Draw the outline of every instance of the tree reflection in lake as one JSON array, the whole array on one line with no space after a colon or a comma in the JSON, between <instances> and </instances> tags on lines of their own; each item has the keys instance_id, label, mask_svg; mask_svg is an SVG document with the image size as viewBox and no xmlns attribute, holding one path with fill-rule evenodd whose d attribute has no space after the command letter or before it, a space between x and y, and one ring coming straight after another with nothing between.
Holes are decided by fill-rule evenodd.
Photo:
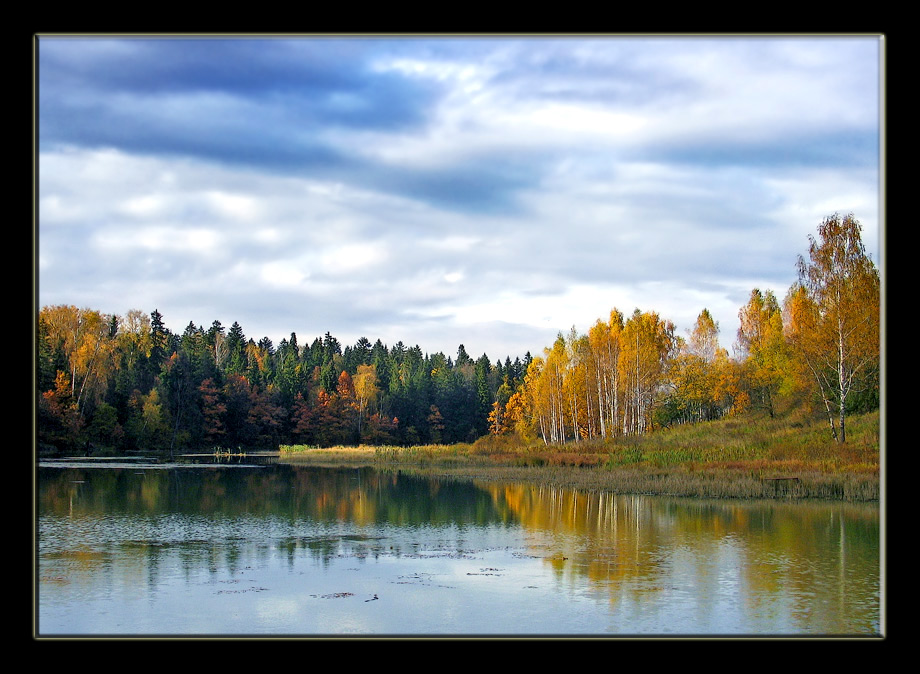
<instances>
[{"instance_id":1,"label":"tree reflection in lake","mask_svg":"<svg viewBox=\"0 0 920 674\"><path fill-rule=\"evenodd\" d=\"M38 614L40 634L585 634L590 635L745 634L878 635L880 631L879 507L865 504L719 501L586 493L535 485L432 479L362 468L325 469L281 464L268 467L203 467L39 468Z\"/></svg>"}]
</instances>

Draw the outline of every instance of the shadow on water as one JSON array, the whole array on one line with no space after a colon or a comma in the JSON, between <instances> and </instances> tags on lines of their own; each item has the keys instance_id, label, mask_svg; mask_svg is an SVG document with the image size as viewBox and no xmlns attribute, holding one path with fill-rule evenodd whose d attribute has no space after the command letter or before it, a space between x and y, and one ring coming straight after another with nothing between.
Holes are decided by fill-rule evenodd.
<instances>
[{"instance_id":1,"label":"shadow on water","mask_svg":"<svg viewBox=\"0 0 920 674\"><path fill-rule=\"evenodd\" d=\"M277 452L241 452L239 453L193 453L179 454L169 458L152 455L138 455L103 457L65 457L40 459L38 468L113 468L140 467L152 469L167 469L192 466L239 466L248 468L277 465L281 455Z\"/></svg>"}]
</instances>

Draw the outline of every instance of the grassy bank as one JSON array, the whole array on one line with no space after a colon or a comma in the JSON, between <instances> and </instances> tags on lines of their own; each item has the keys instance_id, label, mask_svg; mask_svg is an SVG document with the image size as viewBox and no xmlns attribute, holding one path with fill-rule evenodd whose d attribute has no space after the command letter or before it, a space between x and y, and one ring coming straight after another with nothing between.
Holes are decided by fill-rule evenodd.
<instances>
[{"instance_id":1,"label":"grassy bank","mask_svg":"<svg viewBox=\"0 0 920 674\"><path fill-rule=\"evenodd\" d=\"M282 460L317 465L373 465L381 469L464 478L499 480L526 480L595 491L603 490L621 493L647 493L718 498L816 498L866 501L880 499L879 412L848 418L848 442L842 446L834 441L824 420L794 412L777 419L755 415L659 430L645 436L602 442L582 442L556 446L522 443L511 437L484 437L474 443L449 445L313 448L302 446L282 446Z\"/></svg>"}]
</instances>

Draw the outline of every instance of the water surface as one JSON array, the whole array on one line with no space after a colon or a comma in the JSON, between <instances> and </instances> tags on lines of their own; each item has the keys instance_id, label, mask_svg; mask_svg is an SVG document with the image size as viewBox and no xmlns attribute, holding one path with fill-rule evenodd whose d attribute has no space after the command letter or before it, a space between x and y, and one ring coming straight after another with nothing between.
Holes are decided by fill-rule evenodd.
<instances>
[{"instance_id":1,"label":"water surface","mask_svg":"<svg viewBox=\"0 0 920 674\"><path fill-rule=\"evenodd\" d=\"M881 633L879 508L872 504L716 501L587 493L535 485L445 481L366 469L330 469L283 465L174 466L112 464L39 468L37 618L39 635L249 635L256 636L377 635L792 636L877 636Z\"/></svg>"}]
</instances>

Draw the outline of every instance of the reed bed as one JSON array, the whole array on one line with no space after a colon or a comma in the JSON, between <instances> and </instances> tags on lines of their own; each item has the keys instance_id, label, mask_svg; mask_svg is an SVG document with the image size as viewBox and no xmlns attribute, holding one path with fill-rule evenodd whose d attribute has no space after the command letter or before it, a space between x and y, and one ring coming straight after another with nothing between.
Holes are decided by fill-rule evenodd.
<instances>
[{"instance_id":1,"label":"reed bed","mask_svg":"<svg viewBox=\"0 0 920 674\"><path fill-rule=\"evenodd\" d=\"M475 442L446 445L311 448L304 446L282 446L282 460L313 465L372 465L382 469L465 479L531 481L586 490L716 498L813 498L871 502L880 498L880 429L878 412L848 418L848 442L841 445L831 439L827 425L819 419L792 415L776 419L754 416L658 430L645 436L551 446L521 443L511 436L481 438Z\"/></svg>"}]
</instances>

